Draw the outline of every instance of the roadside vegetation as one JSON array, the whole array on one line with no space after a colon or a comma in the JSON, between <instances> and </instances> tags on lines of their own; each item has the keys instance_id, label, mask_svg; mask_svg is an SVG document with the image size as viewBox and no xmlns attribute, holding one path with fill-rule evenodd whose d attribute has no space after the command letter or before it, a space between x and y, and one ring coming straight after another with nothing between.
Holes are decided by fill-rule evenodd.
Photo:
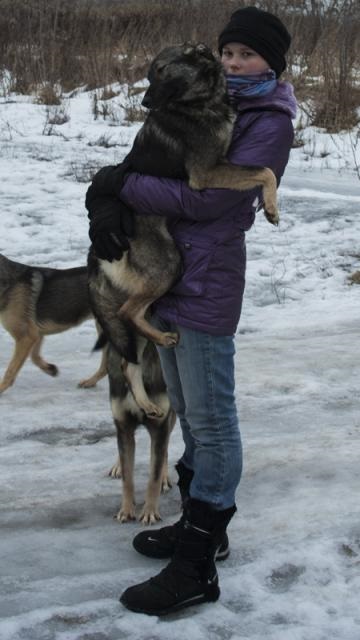
<instances>
[{"instance_id":1,"label":"roadside vegetation","mask_svg":"<svg viewBox=\"0 0 360 640\"><path fill-rule=\"evenodd\" d=\"M107 95L113 97L113 85L126 83L130 87L145 76L150 60L163 46L185 40L206 42L216 51L216 37L234 9L251 4L240 0L150 0L0 0L0 89L4 98L12 93L33 94L40 103L61 105L63 96L79 89L88 90L101 89L101 99L94 107L97 117L101 117ZM250 3L277 13L293 35L287 77L294 83L298 99L306 106L308 123L332 133L353 128L359 123L360 111L360 3L356 0L265 0L258 2L254 1ZM301 145L301 130L297 140Z\"/></svg>"}]
</instances>

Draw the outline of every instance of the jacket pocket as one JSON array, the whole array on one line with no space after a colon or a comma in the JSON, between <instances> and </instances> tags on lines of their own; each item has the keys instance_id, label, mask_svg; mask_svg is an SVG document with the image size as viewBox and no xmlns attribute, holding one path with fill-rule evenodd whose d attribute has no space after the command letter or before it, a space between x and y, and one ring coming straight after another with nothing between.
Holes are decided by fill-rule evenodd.
<instances>
[{"instance_id":1,"label":"jacket pocket","mask_svg":"<svg viewBox=\"0 0 360 640\"><path fill-rule=\"evenodd\" d=\"M215 245L210 243L200 242L197 240L182 240L176 239L176 243L182 257L183 267L183 274L180 280L171 288L170 293L177 295L192 296L199 296L203 294L207 280L207 275L208 267L215 249Z\"/></svg>"}]
</instances>

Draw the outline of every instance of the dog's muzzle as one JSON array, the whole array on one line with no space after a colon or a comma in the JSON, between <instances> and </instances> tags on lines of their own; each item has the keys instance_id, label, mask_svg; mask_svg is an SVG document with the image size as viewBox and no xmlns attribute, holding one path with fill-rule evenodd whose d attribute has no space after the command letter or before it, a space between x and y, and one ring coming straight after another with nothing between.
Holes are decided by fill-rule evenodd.
<instances>
[{"instance_id":1,"label":"dog's muzzle","mask_svg":"<svg viewBox=\"0 0 360 640\"><path fill-rule=\"evenodd\" d=\"M148 109L151 109L152 105L152 100L149 94L146 92L141 103L142 106Z\"/></svg>"}]
</instances>

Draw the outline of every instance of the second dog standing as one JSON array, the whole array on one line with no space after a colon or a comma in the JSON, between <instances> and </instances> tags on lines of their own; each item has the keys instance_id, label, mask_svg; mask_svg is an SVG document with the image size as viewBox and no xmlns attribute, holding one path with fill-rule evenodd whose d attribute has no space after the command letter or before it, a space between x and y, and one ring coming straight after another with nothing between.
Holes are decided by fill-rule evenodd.
<instances>
[{"instance_id":1,"label":"second dog standing","mask_svg":"<svg viewBox=\"0 0 360 640\"><path fill-rule=\"evenodd\" d=\"M109 474L113 477L122 477L123 492L122 497L122 504L116 517L118 521L125 522L135 519L134 479L135 431L140 425L144 425L149 433L151 444L150 464L149 477L144 505L138 519L144 524L153 524L160 519L158 502L161 490L166 491L171 485L168 476L167 455L170 435L174 425L176 417L174 412L171 408L167 394L156 349L152 342L147 342L142 358L144 382L144 386L148 394L162 410L162 416L150 418L139 408L136 402L123 373L123 360L116 350L109 345L108 354L108 368L110 387L111 408L117 431L117 435L119 455L119 463L114 466Z\"/></svg>"},{"instance_id":2,"label":"second dog standing","mask_svg":"<svg viewBox=\"0 0 360 640\"><path fill-rule=\"evenodd\" d=\"M15 340L14 352L0 384L0 394L9 388L14 382L26 359L30 356L33 363L50 376L58 375L58 367L44 360L40 352L44 336L63 332L80 324L93 316L90 306L87 285L87 268L58 269L32 266L13 261L0 254L0 320L3 326ZM83 387L95 386L98 381L106 375L105 351L104 349L100 366L94 375L78 384Z\"/></svg>"}]
</instances>

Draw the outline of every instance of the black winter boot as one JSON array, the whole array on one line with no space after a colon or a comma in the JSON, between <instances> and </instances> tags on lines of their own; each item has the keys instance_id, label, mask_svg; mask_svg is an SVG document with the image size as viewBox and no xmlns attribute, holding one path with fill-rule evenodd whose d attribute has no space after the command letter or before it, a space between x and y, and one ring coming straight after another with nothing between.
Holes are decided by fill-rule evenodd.
<instances>
[{"instance_id":1,"label":"black winter boot","mask_svg":"<svg viewBox=\"0 0 360 640\"><path fill-rule=\"evenodd\" d=\"M143 531L136 535L133 540L133 546L137 552L148 557L160 559L165 559L170 558L174 555L179 538L184 522L184 513L181 517L175 524L155 529L151 529ZM178 462L175 467L179 477L178 484L181 496L183 508L189 497L189 492L190 486L193 476L193 471L188 469L182 462ZM225 531L224 535L215 553L215 560L220 561L226 559L230 554L228 537Z\"/></svg>"},{"instance_id":2,"label":"black winter boot","mask_svg":"<svg viewBox=\"0 0 360 640\"><path fill-rule=\"evenodd\" d=\"M150 615L164 615L195 604L217 600L220 593L216 568L214 560L215 551L237 507L232 507L222 511L216 511L208 504L201 501L189 498L184 511L184 522L173 559L159 574L142 583L129 588L122 594L120 600L124 606L133 611Z\"/></svg>"}]
</instances>

